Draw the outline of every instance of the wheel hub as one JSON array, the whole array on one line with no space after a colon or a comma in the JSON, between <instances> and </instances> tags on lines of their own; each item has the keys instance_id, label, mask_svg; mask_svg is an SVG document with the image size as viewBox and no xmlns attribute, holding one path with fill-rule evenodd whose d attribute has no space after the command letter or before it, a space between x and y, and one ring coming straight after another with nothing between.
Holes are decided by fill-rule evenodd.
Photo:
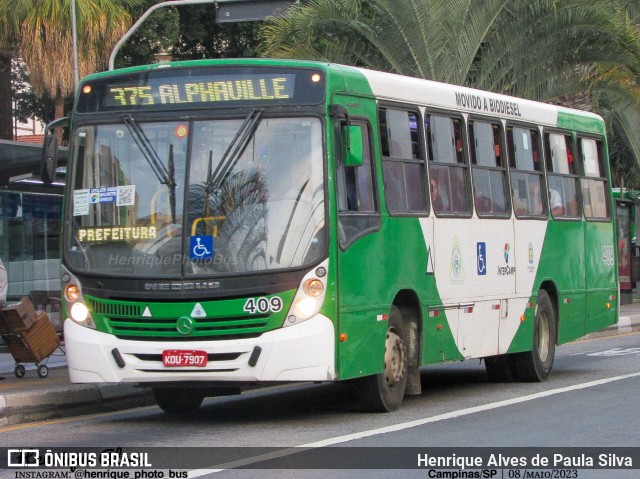
<instances>
[{"instance_id":1,"label":"wheel hub","mask_svg":"<svg viewBox=\"0 0 640 479\"><path fill-rule=\"evenodd\" d=\"M392 389L400 383L404 376L406 356L404 344L401 337L393 330L389 330L386 335L384 362L385 368L384 372L386 381L389 388Z\"/></svg>"}]
</instances>

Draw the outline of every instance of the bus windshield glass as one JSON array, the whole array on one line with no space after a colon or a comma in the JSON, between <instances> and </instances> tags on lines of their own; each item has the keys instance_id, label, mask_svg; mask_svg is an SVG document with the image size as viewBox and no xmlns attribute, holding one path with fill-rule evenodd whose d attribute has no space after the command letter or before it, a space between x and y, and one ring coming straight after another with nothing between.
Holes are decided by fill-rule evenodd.
<instances>
[{"instance_id":1,"label":"bus windshield glass","mask_svg":"<svg viewBox=\"0 0 640 479\"><path fill-rule=\"evenodd\" d=\"M255 272L297 267L317 261L326 253L322 128L320 120L313 117L269 118L260 110L253 110L242 118L159 122L139 121L132 115L123 115L121 123L81 126L74 131L72 190L67 211L70 226L66 241L65 256L71 269L97 274L177 277Z\"/></svg>"}]
</instances>

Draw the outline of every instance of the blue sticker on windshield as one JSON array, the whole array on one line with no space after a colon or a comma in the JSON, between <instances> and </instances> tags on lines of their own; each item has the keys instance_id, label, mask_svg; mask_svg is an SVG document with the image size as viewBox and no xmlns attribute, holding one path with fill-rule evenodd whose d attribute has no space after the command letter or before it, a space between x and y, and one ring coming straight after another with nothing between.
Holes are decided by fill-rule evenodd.
<instances>
[{"instance_id":1,"label":"blue sticker on windshield","mask_svg":"<svg viewBox=\"0 0 640 479\"><path fill-rule=\"evenodd\" d=\"M117 187L102 187L100 188L94 188L89 190L90 196L90 203L110 203L116 201L117 193Z\"/></svg>"},{"instance_id":2,"label":"blue sticker on windshield","mask_svg":"<svg viewBox=\"0 0 640 479\"><path fill-rule=\"evenodd\" d=\"M213 236L190 236L190 259L202 259L213 258Z\"/></svg>"}]
</instances>

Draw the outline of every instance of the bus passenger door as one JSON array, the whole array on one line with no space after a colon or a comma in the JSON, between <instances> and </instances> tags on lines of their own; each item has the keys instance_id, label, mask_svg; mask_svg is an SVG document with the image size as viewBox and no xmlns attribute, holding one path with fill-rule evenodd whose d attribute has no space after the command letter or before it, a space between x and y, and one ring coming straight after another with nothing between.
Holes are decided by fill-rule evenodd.
<instances>
[{"instance_id":1,"label":"bus passenger door","mask_svg":"<svg viewBox=\"0 0 640 479\"><path fill-rule=\"evenodd\" d=\"M347 339L338 343L338 374L341 379L380 373L382 361L376 359L384 356L384 339L386 332L388 307L383 307L387 298L382 297L386 277L384 261L384 243L380 234L381 221L375 187L370 124L366 121L342 116L334 119L335 159L335 183L337 210L337 243L338 293L338 332ZM359 151L360 159L348 157L355 149ZM347 150L347 142L351 143L351 153Z\"/></svg>"}]
</instances>

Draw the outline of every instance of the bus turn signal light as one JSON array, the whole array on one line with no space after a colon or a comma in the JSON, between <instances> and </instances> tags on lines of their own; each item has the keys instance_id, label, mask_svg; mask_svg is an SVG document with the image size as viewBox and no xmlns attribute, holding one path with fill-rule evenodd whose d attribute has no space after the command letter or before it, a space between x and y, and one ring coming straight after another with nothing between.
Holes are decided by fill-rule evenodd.
<instances>
[{"instance_id":1,"label":"bus turn signal light","mask_svg":"<svg viewBox=\"0 0 640 479\"><path fill-rule=\"evenodd\" d=\"M65 295L66 299L70 302L74 302L78 300L80 297L80 293L79 289L76 285L72 284L68 285L65 289Z\"/></svg>"},{"instance_id":2,"label":"bus turn signal light","mask_svg":"<svg viewBox=\"0 0 640 479\"><path fill-rule=\"evenodd\" d=\"M317 297L321 296L324 291L324 284L319 280L314 278L307 280L304 284L304 289L306 294L312 297Z\"/></svg>"}]
</instances>

